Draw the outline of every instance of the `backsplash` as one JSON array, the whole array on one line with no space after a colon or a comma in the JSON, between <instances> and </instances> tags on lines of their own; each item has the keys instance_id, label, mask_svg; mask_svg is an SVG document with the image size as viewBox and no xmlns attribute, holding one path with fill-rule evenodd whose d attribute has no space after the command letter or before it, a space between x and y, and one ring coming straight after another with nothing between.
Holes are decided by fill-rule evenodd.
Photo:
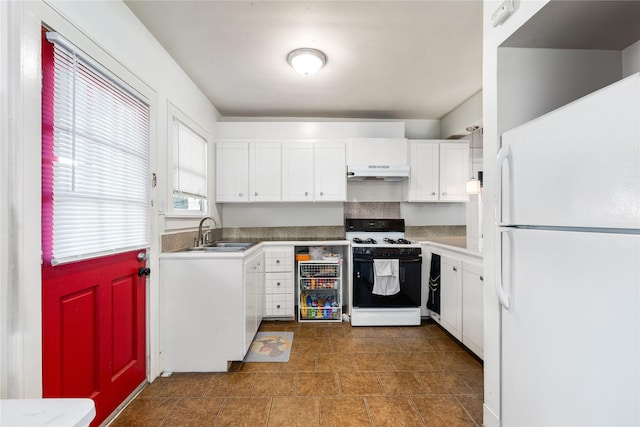
<instances>
[{"instance_id":1,"label":"backsplash","mask_svg":"<svg viewBox=\"0 0 640 427\"><path fill-rule=\"evenodd\" d=\"M294 226L264 227L231 227L212 230L211 240L225 240L274 241L290 241L345 240L344 224L339 226ZM344 207L344 218L402 218L400 202L345 202ZM432 226L406 226L405 236L414 240L428 240L432 238L460 238L466 236L466 225L434 225ZM193 246L197 235L197 230L162 235L162 252L171 252Z\"/></svg>"},{"instance_id":2,"label":"backsplash","mask_svg":"<svg viewBox=\"0 0 640 427\"><path fill-rule=\"evenodd\" d=\"M253 227L231 228L223 228L223 239L233 240L246 239L264 241L269 241L280 240L285 241L308 240L344 240L345 236L344 226L294 226L292 227Z\"/></svg>"},{"instance_id":3,"label":"backsplash","mask_svg":"<svg viewBox=\"0 0 640 427\"><path fill-rule=\"evenodd\" d=\"M198 233L197 229L193 231L179 232L175 233L165 234L161 235L161 239L162 252L171 252L194 246ZM211 230L211 234L210 241L222 240L222 229Z\"/></svg>"},{"instance_id":4,"label":"backsplash","mask_svg":"<svg viewBox=\"0 0 640 427\"><path fill-rule=\"evenodd\" d=\"M401 218L400 202L344 202L344 218L353 218L357 219L361 218L384 219L396 219Z\"/></svg>"},{"instance_id":5,"label":"backsplash","mask_svg":"<svg viewBox=\"0 0 640 427\"><path fill-rule=\"evenodd\" d=\"M444 226L406 226L405 233L406 236L416 239L425 240L424 238L439 237L466 237L466 226L462 225Z\"/></svg>"}]
</instances>

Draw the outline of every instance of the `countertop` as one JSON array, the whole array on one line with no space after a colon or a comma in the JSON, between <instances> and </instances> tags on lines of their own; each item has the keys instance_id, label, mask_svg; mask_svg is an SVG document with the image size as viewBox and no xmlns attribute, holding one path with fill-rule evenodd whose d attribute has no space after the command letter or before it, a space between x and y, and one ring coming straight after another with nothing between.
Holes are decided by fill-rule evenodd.
<instances>
[{"instance_id":1,"label":"countertop","mask_svg":"<svg viewBox=\"0 0 640 427\"><path fill-rule=\"evenodd\" d=\"M482 259L482 253L472 250L466 248L466 237L462 236L406 236L409 240L423 244L428 244L443 249ZM298 239L286 238L286 240L280 239L266 239L222 239L222 241L234 242L249 242L262 243L262 246L275 246L282 245L305 246L348 246L351 241L343 239L333 239L329 240L321 238L316 239L308 238ZM214 253L190 252L173 251L175 252L163 252L164 257L170 254L191 258L195 257L210 256ZM250 253L254 247L243 252L215 253L216 256L231 258L235 258L242 257Z\"/></svg>"},{"instance_id":2,"label":"countertop","mask_svg":"<svg viewBox=\"0 0 640 427\"><path fill-rule=\"evenodd\" d=\"M419 241L424 244L465 255L483 260L483 254L479 251L467 248L467 244L466 237L436 237L414 238L413 240Z\"/></svg>"}]
</instances>

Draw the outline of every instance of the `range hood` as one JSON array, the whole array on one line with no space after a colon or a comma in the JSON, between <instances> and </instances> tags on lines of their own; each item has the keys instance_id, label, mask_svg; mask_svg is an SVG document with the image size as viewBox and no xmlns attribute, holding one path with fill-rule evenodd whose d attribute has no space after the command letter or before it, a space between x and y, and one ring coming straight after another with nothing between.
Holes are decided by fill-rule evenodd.
<instances>
[{"instance_id":1,"label":"range hood","mask_svg":"<svg viewBox=\"0 0 640 427\"><path fill-rule=\"evenodd\" d=\"M375 165L371 164L365 165L356 165L347 165L347 177L349 181L363 181L367 180L386 181L401 181L405 180L409 177L410 167L407 165Z\"/></svg>"}]
</instances>

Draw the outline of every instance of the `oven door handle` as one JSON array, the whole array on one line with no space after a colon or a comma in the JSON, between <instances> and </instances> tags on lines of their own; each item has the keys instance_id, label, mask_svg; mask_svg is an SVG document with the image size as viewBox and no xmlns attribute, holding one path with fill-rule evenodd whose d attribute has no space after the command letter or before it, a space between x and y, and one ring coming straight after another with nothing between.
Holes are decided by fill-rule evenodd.
<instances>
[{"instance_id":1,"label":"oven door handle","mask_svg":"<svg viewBox=\"0 0 640 427\"><path fill-rule=\"evenodd\" d=\"M422 263L422 257L403 258L395 257L378 257L374 256L372 257L353 257L353 262L372 262L376 259L383 260L387 260L398 259L402 263Z\"/></svg>"},{"instance_id":2,"label":"oven door handle","mask_svg":"<svg viewBox=\"0 0 640 427\"><path fill-rule=\"evenodd\" d=\"M398 260L402 263L420 263L422 262L422 258L420 257L417 257L413 258L401 258Z\"/></svg>"}]
</instances>

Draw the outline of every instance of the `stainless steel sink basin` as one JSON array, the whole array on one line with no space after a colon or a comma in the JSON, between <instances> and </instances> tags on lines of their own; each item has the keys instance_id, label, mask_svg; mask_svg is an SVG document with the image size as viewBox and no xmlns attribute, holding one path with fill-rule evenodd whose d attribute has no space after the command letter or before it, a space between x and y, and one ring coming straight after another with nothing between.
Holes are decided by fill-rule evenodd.
<instances>
[{"instance_id":1,"label":"stainless steel sink basin","mask_svg":"<svg viewBox=\"0 0 640 427\"><path fill-rule=\"evenodd\" d=\"M252 242L216 242L203 246L193 247L180 250L179 252L234 252L241 252L256 244Z\"/></svg>"},{"instance_id":2,"label":"stainless steel sink basin","mask_svg":"<svg viewBox=\"0 0 640 427\"><path fill-rule=\"evenodd\" d=\"M255 245L255 243L247 242L215 242L205 246L205 247L210 248L238 248L245 249Z\"/></svg>"}]
</instances>

